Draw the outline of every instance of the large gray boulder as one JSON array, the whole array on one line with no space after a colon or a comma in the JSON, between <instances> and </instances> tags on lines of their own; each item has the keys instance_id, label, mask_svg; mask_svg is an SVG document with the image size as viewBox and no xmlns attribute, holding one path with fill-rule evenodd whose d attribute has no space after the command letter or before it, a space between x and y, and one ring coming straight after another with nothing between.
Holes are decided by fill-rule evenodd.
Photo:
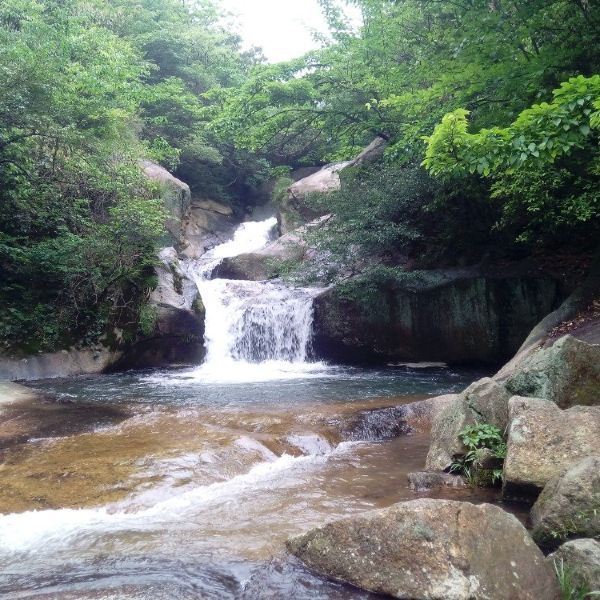
<instances>
[{"instance_id":1,"label":"large gray boulder","mask_svg":"<svg viewBox=\"0 0 600 600\"><path fill-rule=\"evenodd\" d=\"M156 268L158 284L151 294L149 300L150 309L154 315L152 330L142 335L131 345L124 347L123 355L116 365L117 369L130 368L159 367L183 364L197 364L203 359L205 352L203 340L204 336L204 308L197 286L182 269L174 248L165 248L159 253L160 263Z\"/></svg>"},{"instance_id":2,"label":"large gray boulder","mask_svg":"<svg viewBox=\"0 0 600 600\"><path fill-rule=\"evenodd\" d=\"M182 223L182 230L183 238L179 248L180 254L188 258L198 258L212 248L231 239L234 229L239 224L230 206L208 199L192 199L189 211Z\"/></svg>"},{"instance_id":3,"label":"large gray boulder","mask_svg":"<svg viewBox=\"0 0 600 600\"><path fill-rule=\"evenodd\" d=\"M566 542L553 553L547 557L547 561L559 572L568 573L573 585L581 590L600 592L600 542L593 539L578 539Z\"/></svg>"},{"instance_id":4,"label":"large gray boulder","mask_svg":"<svg viewBox=\"0 0 600 600\"><path fill-rule=\"evenodd\" d=\"M324 194L341 189L342 180L340 176L345 169L369 163L377 160L383 156L387 143L383 138L377 137L355 157L351 160L328 164L317 170L311 170L309 174L294 181L287 190L287 197L279 202L279 209L278 220L281 234L286 234L301 225L313 220L322 215L306 202L306 198L312 194Z\"/></svg>"},{"instance_id":5,"label":"large gray boulder","mask_svg":"<svg viewBox=\"0 0 600 600\"><path fill-rule=\"evenodd\" d=\"M474 505L469 503L445 500L420 499L396 504L386 509L371 511L346 519L330 523L288 541L288 549L312 569L324 575L370 591L408 600L541 600L552 600L560 597L557 581L553 571L525 529L515 517L493 505Z\"/></svg>"},{"instance_id":6,"label":"large gray boulder","mask_svg":"<svg viewBox=\"0 0 600 600\"><path fill-rule=\"evenodd\" d=\"M526 362L506 382L507 389L514 395L537 397L548 399L562 408L578 405L600 405L600 345L587 343L567 334L548 348L541 348L530 356Z\"/></svg>"},{"instance_id":7,"label":"large gray boulder","mask_svg":"<svg viewBox=\"0 0 600 600\"><path fill-rule=\"evenodd\" d=\"M537 543L548 547L557 545L562 541L574 537L600 537L600 455L586 458L568 468L551 479L544 488L533 507L531 512L532 534Z\"/></svg>"},{"instance_id":8,"label":"large gray boulder","mask_svg":"<svg viewBox=\"0 0 600 600\"><path fill-rule=\"evenodd\" d=\"M445 470L449 468L457 456L464 454L466 450L458 436L461 430L466 426L479 423L491 423L503 431L508 424L508 401L510 397L504 386L489 378L484 378L475 382L462 393L458 395L442 410L434 417L432 425L430 446L426 460L426 470Z\"/></svg>"},{"instance_id":9,"label":"large gray boulder","mask_svg":"<svg viewBox=\"0 0 600 600\"><path fill-rule=\"evenodd\" d=\"M163 200L168 216L165 226L172 238L164 238L170 243L174 242L179 243L182 239L182 229L184 218L188 215L191 204L191 195L189 186L185 183L177 178L163 167L149 160L142 160L141 165L143 172L148 179L156 183L160 186Z\"/></svg>"},{"instance_id":10,"label":"large gray boulder","mask_svg":"<svg viewBox=\"0 0 600 600\"><path fill-rule=\"evenodd\" d=\"M122 353L121 349L113 349L102 346L97 346L92 348L63 350L55 352L39 354L22 358L0 357L0 379L13 380L30 380L53 378L68 377L85 374L101 373L112 367L121 357Z\"/></svg>"},{"instance_id":11,"label":"large gray boulder","mask_svg":"<svg viewBox=\"0 0 600 600\"><path fill-rule=\"evenodd\" d=\"M328 258L324 254L309 246L306 240L307 232L323 225L332 216L324 215L272 241L263 248L251 253L247 253L223 259L212 273L212 278L217 277L226 279L259 281L274 278L282 275L288 269L302 263L304 272L310 269L311 274L317 275L319 268L328 267Z\"/></svg>"},{"instance_id":12,"label":"large gray boulder","mask_svg":"<svg viewBox=\"0 0 600 600\"><path fill-rule=\"evenodd\" d=\"M600 404L600 346L591 344L571 336L563 336L552 345L537 348L529 352L518 361L513 361L510 369L504 368L492 378L485 378L473 384L433 420L430 451L427 460L427 468L443 470L448 468L456 455L463 453L464 449L458 438L460 430L470 424L488 422L504 431L508 424L508 401L517 391L534 393L538 397L552 402L564 409L578 404L591 405Z\"/></svg>"},{"instance_id":13,"label":"large gray boulder","mask_svg":"<svg viewBox=\"0 0 600 600\"><path fill-rule=\"evenodd\" d=\"M503 495L510 499L534 500L547 483L566 469L589 456L600 455L600 407L573 407L567 410L562 410L553 402L537 398L527 398L515 396L509 400L509 417L510 421L507 454L504 465L504 478Z\"/></svg>"},{"instance_id":14,"label":"large gray boulder","mask_svg":"<svg viewBox=\"0 0 600 600\"><path fill-rule=\"evenodd\" d=\"M298 262L307 256L308 248L302 236L307 227L302 227L297 230L286 234L271 242L263 248L255 252L242 254L232 257L224 258L212 273L212 277L236 280L260 281L269 279L277 275L277 266L289 261Z\"/></svg>"}]
</instances>

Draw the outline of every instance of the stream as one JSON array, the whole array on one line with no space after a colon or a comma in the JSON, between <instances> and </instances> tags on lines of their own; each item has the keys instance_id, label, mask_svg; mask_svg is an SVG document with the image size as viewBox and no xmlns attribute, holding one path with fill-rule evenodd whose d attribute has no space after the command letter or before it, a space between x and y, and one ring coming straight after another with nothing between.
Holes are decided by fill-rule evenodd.
<instances>
[{"instance_id":1,"label":"stream","mask_svg":"<svg viewBox=\"0 0 600 600\"><path fill-rule=\"evenodd\" d=\"M211 279L211 272L222 258L260 249L273 238L275 219L241 225L233 239L185 267L196 282L206 308L207 359L198 367L173 370L154 370L38 381L32 385L58 401L30 403L5 409L2 425L25 423L38 434L6 444L1 453L2 487L0 493L0 595L7 598L114 599L254 598L331 599L371 598L367 593L314 576L285 553L285 539L332 519L422 496L408 489L406 473L422 469L429 441L427 431L411 430L399 417L401 405L426 397L461 390L482 374L476 371L421 365L373 368L344 367L311 361L312 288L293 288L281 282L258 282ZM444 497L494 501L493 492L469 489L438 491Z\"/></svg>"}]
</instances>

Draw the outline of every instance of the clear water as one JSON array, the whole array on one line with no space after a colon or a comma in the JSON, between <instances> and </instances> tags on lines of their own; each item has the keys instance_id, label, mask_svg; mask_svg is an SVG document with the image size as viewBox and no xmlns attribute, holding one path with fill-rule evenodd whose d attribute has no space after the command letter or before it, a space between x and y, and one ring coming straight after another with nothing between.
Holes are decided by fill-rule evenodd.
<instances>
[{"instance_id":1,"label":"clear water","mask_svg":"<svg viewBox=\"0 0 600 600\"><path fill-rule=\"evenodd\" d=\"M286 406L292 399L294 404L361 400L373 398L424 396L460 391L477 378L483 376L481 371L470 369L389 367L385 368L367 368L331 366L323 364L309 364L299 368L281 363L274 370L271 365L235 365L227 376L212 376L203 366L193 369L140 371L98 376L84 376L66 379L53 379L35 382L34 387L67 400L106 403L121 403L162 404L179 406L214 407L265 405Z\"/></svg>"},{"instance_id":2,"label":"clear water","mask_svg":"<svg viewBox=\"0 0 600 600\"><path fill-rule=\"evenodd\" d=\"M321 367L301 377L239 383L202 382L196 370L139 372L36 382L37 389L56 395L68 421L73 407L101 407L124 411L113 423L92 421L79 432L45 432L44 436L8 449L4 457L3 485L0 495L0 596L10 598L172 598L278 598L307 599L368 598L367 594L313 575L285 553L285 539L325 521L420 496L407 488L406 473L422 468L428 444L426 432L394 437L406 430L391 427L400 405L427 395L459 390L480 374L469 371L391 368L376 370Z\"/></svg>"}]
</instances>

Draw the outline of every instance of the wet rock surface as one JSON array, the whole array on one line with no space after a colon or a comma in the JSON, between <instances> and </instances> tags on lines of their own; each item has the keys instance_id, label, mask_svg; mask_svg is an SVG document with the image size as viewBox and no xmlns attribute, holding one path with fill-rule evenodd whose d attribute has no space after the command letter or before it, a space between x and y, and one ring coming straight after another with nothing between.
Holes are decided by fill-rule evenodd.
<instances>
[{"instance_id":1,"label":"wet rock surface","mask_svg":"<svg viewBox=\"0 0 600 600\"><path fill-rule=\"evenodd\" d=\"M474 598L486 598L490 600L521 600L558 599L560 595L554 572L526 531L516 518L497 507L445 500L422 499L399 503L385 509L363 513L350 518L333 522L288 541L287 548L310 568L333 579L347 582L370 591L413 600L466 600Z\"/></svg>"},{"instance_id":2,"label":"wet rock surface","mask_svg":"<svg viewBox=\"0 0 600 600\"><path fill-rule=\"evenodd\" d=\"M503 431L508 423L508 401L510 396L503 385L489 378L484 378L475 382L462 393L455 396L442 411L437 414L433 420L430 449L428 453L426 465L427 469L443 471L450 467L456 456L464 453L465 449L458 436L460 432L465 426L477 423L490 423Z\"/></svg>"},{"instance_id":3,"label":"wet rock surface","mask_svg":"<svg viewBox=\"0 0 600 600\"><path fill-rule=\"evenodd\" d=\"M414 491L421 492L447 487L452 488L459 488L467 485L463 477L446 473L426 471L414 472L408 474L409 487Z\"/></svg>"},{"instance_id":4,"label":"wet rock surface","mask_svg":"<svg viewBox=\"0 0 600 600\"><path fill-rule=\"evenodd\" d=\"M160 252L159 257L161 262L156 268L158 284L150 295L149 304L153 320L150 331L131 344L123 346L123 355L113 368L117 370L135 368L158 367L185 364L196 364L201 361L205 353L203 337L204 333L204 307L196 283L183 271L174 248L165 248Z\"/></svg>"}]
</instances>

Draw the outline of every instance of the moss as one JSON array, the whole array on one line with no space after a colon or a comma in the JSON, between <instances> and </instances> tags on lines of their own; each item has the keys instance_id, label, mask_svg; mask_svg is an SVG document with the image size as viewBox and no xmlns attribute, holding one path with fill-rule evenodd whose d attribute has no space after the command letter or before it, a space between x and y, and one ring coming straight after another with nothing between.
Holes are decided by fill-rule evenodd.
<instances>
[{"instance_id":1,"label":"moss","mask_svg":"<svg viewBox=\"0 0 600 600\"><path fill-rule=\"evenodd\" d=\"M197 313L196 314L201 316L205 314L206 310L201 297L199 293L192 303L191 307L193 312Z\"/></svg>"},{"instance_id":2,"label":"moss","mask_svg":"<svg viewBox=\"0 0 600 600\"><path fill-rule=\"evenodd\" d=\"M183 276L179 272L174 264L170 264L169 267L173 277L173 287L177 294L181 295L183 292Z\"/></svg>"}]
</instances>

